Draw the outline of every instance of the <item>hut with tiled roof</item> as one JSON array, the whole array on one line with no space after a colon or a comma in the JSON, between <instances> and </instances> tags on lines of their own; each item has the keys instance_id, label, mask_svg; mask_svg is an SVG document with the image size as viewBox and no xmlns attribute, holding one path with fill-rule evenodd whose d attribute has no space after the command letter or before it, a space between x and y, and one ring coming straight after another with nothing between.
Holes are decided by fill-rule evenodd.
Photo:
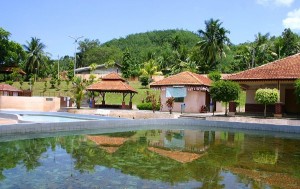
<instances>
[{"instance_id":1,"label":"hut with tiled roof","mask_svg":"<svg viewBox=\"0 0 300 189\"><path fill-rule=\"evenodd\" d=\"M133 97L137 92L134 88L127 84L125 81L118 73L113 72L101 78L103 80L99 82L91 85L87 87L87 91L98 92L102 98L102 104L100 105L94 105L94 106L102 108L113 108L120 107L123 109L132 109L132 99ZM123 97L122 100L122 105L120 106L113 105L109 105L105 103L105 97L106 93L121 93ZM126 107L125 101L125 98L129 93L129 103Z\"/></svg>"},{"instance_id":2,"label":"hut with tiled roof","mask_svg":"<svg viewBox=\"0 0 300 189\"><path fill-rule=\"evenodd\" d=\"M0 96L21 96L22 92L22 90L16 88L10 85L6 84L0 84Z\"/></svg>"},{"instance_id":3,"label":"hut with tiled roof","mask_svg":"<svg viewBox=\"0 0 300 189\"><path fill-rule=\"evenodd\" d=\"M282 112L287 113L300 113L300 105L298 105L294 91L294 83L296 79L300 78L300 54L296 54L291 56L254 68L230 75L224 79L238 82L246 91L246 99L245 112L263 112L264 106L257 103L254 99L256 90L260 88L277 88L280 93L280 102L275 105L269 105L267 108L267 112L272 113L281 114Z\"/></svg>"},{"instance_id":4,"label":"hut with tiled roof","mask_svg":"<svg viewBox=\"0 0 300 189\"><path fill-rule=\"evenodd\" d=\"M174 75L170 76L162 80L155 82L151 83L150 86L152 88L161 90L161 95L162 111L168 111L168 107L165 104L168 98L173 97L176 99L174 104L173 111L180 112L182 111L182 108L184 108L184 112L198 113L204 111L203 107L209 108L210 100L209 88L211 85L211 80L205 76L194 73L187 71Z\"/></svg>"}]
</instances>

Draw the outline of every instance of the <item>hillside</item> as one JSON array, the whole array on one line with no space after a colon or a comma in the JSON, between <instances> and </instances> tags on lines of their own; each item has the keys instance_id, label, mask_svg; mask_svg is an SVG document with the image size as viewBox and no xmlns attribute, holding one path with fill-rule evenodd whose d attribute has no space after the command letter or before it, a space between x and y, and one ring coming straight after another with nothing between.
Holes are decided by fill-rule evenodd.
<instances>
[{"instance_id":1,"label":"hillside","mask_svg":"<svg viewBox=\"0 0 300 189\"><path fill-rule=\"evenodd\" d=\"M182 30L159 30L155 31L151 31L143 33L131 34L124 38L114 39L103 44L103 46L107 46L110 47L114 46L117 47L123 51L127 48L131 50L136 49L140 49L142 52L142 49L161 48L165 46L171 46L177 35L180 40L180 43L188 47L189 48L193 47L200 39L198 35L190 31Z\"/></svg>"}]
</instances>

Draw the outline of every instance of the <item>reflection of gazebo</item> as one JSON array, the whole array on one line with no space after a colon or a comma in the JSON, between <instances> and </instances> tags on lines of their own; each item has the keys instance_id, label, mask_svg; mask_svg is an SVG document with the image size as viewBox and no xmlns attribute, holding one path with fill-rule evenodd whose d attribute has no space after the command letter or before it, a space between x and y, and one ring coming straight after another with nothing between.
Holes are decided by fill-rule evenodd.
<instances>
[{"instance_id":1,"label":"reflection of gazebo","mask_svg":"<svg viewBox=\"0 0 300 189\"><path fill-rule=\"evenodd\" d=\"M22 92L22 90L20 90L10 85L6 84L0 84L0 96L21 96Z\"/></svg>"},{"instance_id":2,"label":"reflection of gazebo","mask_svg":"<svg viewBox=\"0 0 300 189\"><path fill-rule=\"evenodd\" d=\"M110 105L106 105L105 102L105 97L106 93L122 93L123 97L121 109L132 109L132 99L133 97L137 92L134 88L127 84L123 78L118 74L114 72L103 77L101 82L96 83L91 85L87 87L87 91L95 92L99 92L99 93L102 98L102 104L98 106L101 108L119 107L121 106ZM125 106L125 98L128 94L130 95L129 106Z\"/></svg>"}]
</instances>

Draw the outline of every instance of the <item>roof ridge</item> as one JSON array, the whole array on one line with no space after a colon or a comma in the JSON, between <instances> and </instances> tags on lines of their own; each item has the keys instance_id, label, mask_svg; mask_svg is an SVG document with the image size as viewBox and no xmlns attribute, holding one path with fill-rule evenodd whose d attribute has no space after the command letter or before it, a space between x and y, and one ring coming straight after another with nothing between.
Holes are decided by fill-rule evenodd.
<instances>
[{"instance_id":1,"label":"roof ridge","mask_svg":"<svg viewBox=\"0 0 300 189\"><path fill-rule=\"evenodd\" d=\"M185 71L194 78L200 83L203 83L199 78L194 75L196 74L200 76L202 75L188 71Z\"/></svg>"}]
</instances>

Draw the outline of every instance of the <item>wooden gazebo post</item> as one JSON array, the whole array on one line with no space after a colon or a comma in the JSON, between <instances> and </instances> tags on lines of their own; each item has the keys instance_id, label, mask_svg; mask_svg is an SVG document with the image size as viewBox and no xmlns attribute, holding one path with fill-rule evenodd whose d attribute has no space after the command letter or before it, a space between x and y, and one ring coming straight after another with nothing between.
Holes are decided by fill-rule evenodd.
<instances>
[{"instance_id":1,"label":"wooden gazebo post","mask_svg":"<svg viewBox=\"0 0 300 189\"><path fill-rule=\"evenodd\" d=\"M132 109L132 99L135 94L136 93L130 93L130 99L129 104L129 108Z\"/></svg>"},{"instance_id":2,"label":"wooden gazebo post","mask_svg":"<svg viewBox=\"0 0 300 189\"><path fill-rule=\"evenodd\" d=\"M102 97L102 106L105 106L105 92L100 92L100 96Z\"/></svg>"},{"instance_id":3,"label":"wooden gazebo post","mask_svg":"<svg viewBox=\"0 0 300 189\"><path fill-rule=\"evenodd\" d=\"M123 109L127 108L124 106L126 106L125 99L125 97L129 94L127 93L123 93L122 107L122 109Z\"/></svg>"}]
</instances>

